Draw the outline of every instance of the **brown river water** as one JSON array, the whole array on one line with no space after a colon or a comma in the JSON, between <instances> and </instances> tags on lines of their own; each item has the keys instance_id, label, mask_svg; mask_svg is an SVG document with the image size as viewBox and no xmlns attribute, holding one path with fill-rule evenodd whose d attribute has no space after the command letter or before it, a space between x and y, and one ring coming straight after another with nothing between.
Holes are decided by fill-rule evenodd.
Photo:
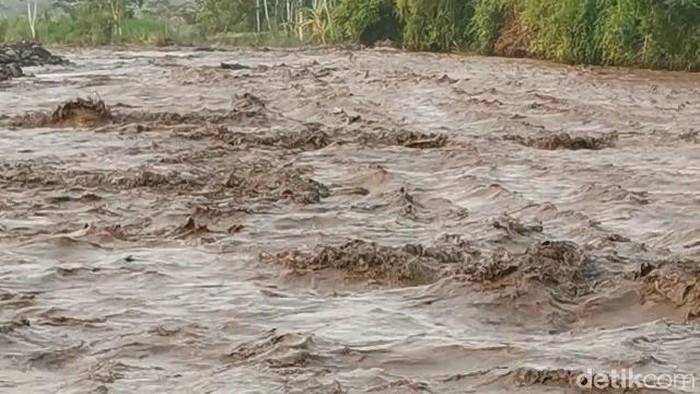
<instances>
[{"instance_id":1,"label":"brown river water","mask_svg":"<svg viewBox=\"0 0 700 394\"><path fill-rule=\"evenodd\" d=\"M700 75L566 66L533 61L373 50L326 49L207 51L184 50L152 51L118 49L63 52L73 65L26 68L35 75L0 84L0 393L563 393L626 392L699 392L700 362ZM627 370L650 377L642 389L613 374ZM609 386L585 387L587 371L611 380ZM58 105L79 97L96 100Z\"/></svg>"}]
</instances>

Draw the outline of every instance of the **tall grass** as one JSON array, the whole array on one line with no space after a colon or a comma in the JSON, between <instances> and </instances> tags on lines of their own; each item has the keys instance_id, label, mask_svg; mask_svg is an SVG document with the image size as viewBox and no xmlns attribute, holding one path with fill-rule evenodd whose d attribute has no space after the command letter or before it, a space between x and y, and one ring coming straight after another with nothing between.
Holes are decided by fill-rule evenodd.
<instances>
[{"instance_id":1,"label":"tall grass","mask_svg":"<svg viewBox=\"0 0 700 394\"><path fill-rule=\"evenodd\" d=\"M158 45L168 40L181 43L191 43L197 40L196 31L192 29L184 29L180 27L170 26L165 22L152 19L133 18L125 20L121 36L116 35L112 28L108 25L89 20L75 20L66 16L54 18L42 18L36 20L36 40L48 44L87 45L101 45L126 43ZM25 40L32 40L31 30L25 18L18 17L9 19L0 20L0 42L13 42Z\"/></svg>"},{"instance_id":2,"label":"tall grass","mask_svg":"<svg viewBox=\"0 0 700 394\"><path fill-rule=\"evenodd\" d=\"M402 32L402 26L394 9L393 4L393 0L352 0L350 1L342 1L334 10L333 16L336 22L337 28L335 40L359 42L365 44L371 44L378 41L388 39L394 41L400 41Z\"/></svg>"},{"instance_id":3,"label":"tall grass","mask_svg":"<svg viewBox=\"0 0 700 394\"><path fill-rule=\"evenodd\" d=\"M596 36L597 23L602 3L607 0L530 0L525 2L522 14L524 24L534 32L529 51L538 56L559 61L598 64L601 59L599 41Z\"/></svg>"},{"instance_id":4,"label":"tall grass","mask_svg":"<svg viewBox=\"0 0 700 394\"><path fill-rule=\"evenodd\" d=\"M409 49L438 51L469 50L485 54L530 56L571 63L633 66L690 70L700 70L700 0L342 0L336 11L342 33L340 39L367 42L376 38L366 33L379 31L379 26L394 26L398 31L392 36L401 37L403 46ZM394 12L388 12L389 3L393 3ZM396 14L399 18L398 25L394 19Z\"/></svg>"},{"instance_id":5,"label":"tall grass","mask_svg":"<svg viewBox=\"0 0 700 394\"><path fill-rule=\"evenodd\" d=\"M420 50L443 51L466 46L469 42L468 25L473 15L473 5L471 0L396 0L397 11L405 24L403 35L403 43L406 48L414 50Z\"/></svg>"},{"instance_id":6,"label":"tall grass","mask_svg":"<svg viewBox=\"0 0 700 394\"><path fill-rule=\"evenodd\" d=\"M474 15L470 25L469 33L471 36L471 47L479 52L486 53L492 52L495 43L498 38L506 18L507 9L510 5L508 0L481 0L474 3Z\"/></svg>"},{"instance_id":7,"label":"tall grass","mask_svg":"<svg viewBox=\"0 0 700 394\"><path fill-rule=\"evenodd\" d=\"M474 20L470 21L472 40L472 48L487 54L499 54L492 44L500 38L504 18L509 10L514 10L522 33L527 35L529 55L563 62L610 65L635 66L700 71L700 2L693 0L476 0Z\"/></svg>"}]
</instances>

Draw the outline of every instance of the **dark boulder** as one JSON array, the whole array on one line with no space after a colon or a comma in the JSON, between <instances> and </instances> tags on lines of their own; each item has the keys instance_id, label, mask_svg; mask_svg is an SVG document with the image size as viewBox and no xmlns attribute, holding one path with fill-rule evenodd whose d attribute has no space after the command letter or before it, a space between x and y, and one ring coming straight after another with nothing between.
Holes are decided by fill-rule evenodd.
<instances>
[{"instance_id":1,"label":"dark boulder","mask_svg":"<svg viewBox=\"0 0 700 394\"><path fill-rule=\"evenodd\" d=\"M21 42L16 44L0 45L0 81L23 76L22 67L26 67L48 65L56 65L69 64L65 58L54 55L40 45L29 42Z\"/></svg>"}]
</instances>

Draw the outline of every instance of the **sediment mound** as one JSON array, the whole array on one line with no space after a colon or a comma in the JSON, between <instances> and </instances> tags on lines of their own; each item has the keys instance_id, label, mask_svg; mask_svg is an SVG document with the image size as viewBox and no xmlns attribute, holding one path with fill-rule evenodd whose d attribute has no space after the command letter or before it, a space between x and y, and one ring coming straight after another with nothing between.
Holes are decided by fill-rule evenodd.
<instances>
[{"instance_id":1,"label":"sediment mound","mask_svg":"<svg viewBox=\"0 0 700 394\"><path fill-rule=\"evenodd\" d=\"M630 191L617 184L609 185L594 183L590 183L583 186L580 190L582 199L596 199L604 203L621 201L636 205L646 205L650 203L647 192L638 192Z\"/></svg>"},{"instance_id":2,"label":"sediment mound","mask_svg":"<svg viewBox=\"0 0 700 394\"><path fill-rule=\"evenodd\" d=\"M410 247L399 248L379 245L373 242L368 242L361 240L353 240L341 246L322 246L314 253L309 253L297 251L285 252L268 256L263 256L263 261L281 264L289 268L296 273L303 273L333 269L345 273L348 279L365 280L387 285L397 285L424 284L434 282L437 277L437 262L434 258L420 255L421 247L414 249Z\"/></svg>"},{"instance_id":3,"label":"sediment mound","mask_svg":"<svg viewBox=\"0 0 700 394\"><path fill-rule=\"evenodd\" d=\"M176 191L202 188L205 184L192 177L188 177L174 171L163 173L156 172L146 168L137 168L117 171L89 172L78 170L64 170L59 168L42 166L31 163L23 163L19 165L6 165L0 166L0 184L5 186L38 187L66 188L75 187L82 187L94 189L101 188L114 191L141 188Z\"/></svg>"},{"instance_id":4,"label":"sediment mound","mask_svg":"<svg viewBox=\"0 0 700 394\"><path fill-rule=\"evenodd\" d=\"M655 389L651 385L647 386L643 385L630 374L613 374L606 372L564 368L543 368L521 367L509 373L511 379L519 386L546 386L561 389L567 392L619 394L628 393L664 393L671 392L661 385Z\"/></svg>"},{"instance_id":5,"label":"sediment mound","mask_svg":"<svg viewBox=\"0 0 700 394\"><path fill-rule=\"evenodd\" d=\"M405 216L410 217L416 217L419 211L424 208L415 198L412 194L407 191L405 187L401 187L398 192L393 195L393 201L390 202L390 205L400 206L400 213Z\"/></svg>"},{"instance_id":6,"label":"sediment mound","mask_svg":"<svg viewBox=\"0 0 700 394\"><path fill-rule=\"evenodd\" d=\"M286 333L280 334L274 329L263 335L248 342L244 342L239 344L226 354L224 358L226 362L234 364L251 363L263 362L267 366L273 368L286 368L303 366L307 364L313 356L314 346L313 336L307 334L293 333Z\"/></svg>"},{"instance_id":7,"label":"sediment mound","mask_svg":"<svg viewBox=\"0 0 700 394\"><path fill-rule=\"evenodd\" d=\"M365 131L356 136L342 130L323 131L317 124L303 124L305 129L301 131L289 131L255 135L247 133L239 133L221 134L222 138L233 145L247 145L272 147L280 149L291 149L314 150L323 148L333 143L341 144L356 143L369 146L401 146L416 149L423 149L440 148L446 146L450 140L445 135L432 133L428 134L413 131L395 130Z\"/></svg>"},{"instance_id":8,"label":"sediment mound","mask_svg":"<svg viewBox=\"0 0 700 394\"><path fill-rule=\"evenodd\" d=\"M540 223L527 224L523 223L519 220L508 215L504 215L500 217L493 221L493 227L497 229L502 230L509 234L513 234L526 235L532 233L541 233L543 230L542 224Z\"/></svg>"},{"instance_id":9,"label":"sediment mound","mask_svg":"<svg viewBox=\"0 0 700 394\"><path fill-rule=\"evenodd\" d=\"M60 105L50 114L38 112L30 113L16 117L11 119L10 123L14 126L25 127L45 127L49 126L66 127L94 127L111 122L114 118L110 110L101 99L84 98L79 98L67 101Z\"/></svg>"},{"instance_id":10,"label":"sediment mound","mask_svg":"<svg viewBox=\"0 0 700 394\"><path fill-rule=\"evenodd\" d=\"M262 135L258 134L234 132L227 132L221 133L221 138L234 146L255 146L272 147L280 149L298 149L306 151L317 150L330 145L333 141L330 135L325 132L314 127L307 127L305 130L299 131L268 133Z\"/></svg>"},{"instance_id":11,"label":"sediment mound","mask_svg":"<svg viewBox=\"0 0 700 394\"><path fill-rule=\"evenodd\" d=\"M402 130L379 130L365 131L356 135L340 130L323 130L320 124L294 121L293 126L296 130L253 132L232 131L229 127L252 126L260 126L275 117L284 118L283 114L268 109L264 100L252 94L246 93L233 96L231 110L203 110L185 113L140 111L118 112L100 99L86 98L78 98L66 101L60 105L52 112L32 112L10 118L8 122L11 126L28 128L39 127L58 127L91 128L114 125L119 126L116 130L126 130L123 127L136 125L136 130L152 130L158 127L177 127L175 134L180 137L193 140L213 138L238 147L255 146L282 149L318 150L335 143L339 144L356 143L369 146L400 146L416 149L440 148L446 146L450 141L446 135Z\"/></svg>"},{"instance_id":12,"label":"sediment mound","mask_svg":"<svg viewBox=\"0 0 700 394\"><path fill-rule=\"evenodd\" d=\"M289 200L302 204L311 204L320 202L322 198L330 197L330 190L324 185L304 176L302 171L298 168L288 165L277 168L269 161L260 161L252 164L240 163L228 175L225 185L227 191L241 197L266 200L270 201Z\"/></svg>"},{"instance_id":13,"label":"sediment mound","mask_svg":"<svg viewBox=\"0 0 700 394\"><path fill-rule=\"evenodd\" d=\"M110 111L102 100L84 99L80 98L63 103L51 114L51 124L55 125L77 127L91 127L110 122L113 118Z\"/></svg>"},{"instance_id":14,"label":"sediment mound","mask_svg":"<svg viewBox=\"0 0 700 394\"><path fill-rule=\"evenodd\" d=\"M388 145L403 146L409 148L424 149L444 147L449 142L446 135L434 133L424 133L412 131L400 130L378 130L380 131L365 132L361 133L358 138L359 142L366 145Z\"/></svg>"},{"instance_id":15,"label":"sediment mound","mask_svg":"<svg viewBox=\"0 0 700 394\"><path fill-rule=\"evenodd\" d=\"M613 132L604 134L599 137L587 136L572 137L567 133L563 133L540 137L534 137L526 138L521 136L509 135L503 138L514 141L522 145L532 147L536 149L547 150L557 150L561 149L572 150L598 150L613 147L617 141L618 137L617 133Z\"/></svg>"},{"instance_id":16,"label":"sediment mound","mask_svg":"<svg viewBox=\"0 0 700 394\"><path fill-rule=\"evenodd\" d=\"M266 103L261 99L254 95L247 93L234 96L231 102L231 110L227 111L212 111L206 110L181 114L173 112L159 112L137 111L115 115L115 123L125 124L130 123L150 123L160 125L176 125L187 124L194 125L217 124L222 124L230 122L238 122L250 119L260 119L265 117L267 113Z\"/></svg>"},{"instance_id":17,"label":"sediment mound","mask_svg":"<svg viewBox=\"0 0 700 394\"><path fill-rule=\"evenodd\" d=\"M490 255L483 254L459 237L448 237L440 240L435 246L428 247L418 244L408 244L401 247L391 247L361 240L353 240L341 246L321 246L313 253L296 250L263 256L262 261L281 264L300 274L331 269L345 273L348 279L368 280L387 285L416 285L432 283L441 278L453 277L459 280L483 285L484 290L510 288L527 291L532 283L539 283L561 297L573 298L588 294L595 278L591 273L591 258L573 242L559 241L546 241L533 244L522 254L512 254L504 250L499 250Z\"/></svg>"},{"instance_id":18,"label":"sediment mound","mask_svg":"<svg viewBox=\"0 0 700 394\"><path fill-rule=\"evenodd\" d=\"M442 276L441 272L446 265L461 264L468 260L473 252L467 243L445 238L439 245L429 247L418 244L407 244L401 247L386 246L362 240L353 240L341 246L319 246L314 253L303 252L297 250L262 256L263 261L281 264L291 269L293 273L304 274L318 271L333 270L344 273L349 280L369 281L382 285L410 286L433 283Z\"/></svg>"},{"instance_id":19,"label":"sediment mound","mask_svg":"<svg viewBox=\"0 0 700 394\"><path fill-rule=\"evenodd\" d=\"M230 170L197 175L175 171L157 171L148 166L112 171L89 172L42 165L37 163L0 163L0 185L7 186L64 188L81 187L95 189L99 188L112 191L130 190L140 188L163 192L188 193L195 191L202 194L223 196L253 202L274 202L282 200L292 201L301 204L310 204L317 203L331 194L328 187L307 177L303 169L290 165L279 165L266 160L232 162Z\"/></svg>"},{"instance_id":20,"label":"sediment mound","mask_svg":"<svg viewBox=\"0 0 700 394\"><path fill-rule=\"evenodd\" d=\"M649 300L667 300L685 311L687 320L696 319L700 317L700 267L697 262L687 261L680 262L664 262L655 267L651 265L644 265L641 270L640 274L643 278L645 298Z\"/></svg>"},{"instance_id":21,"label":"sediment mound","mask_svg":"<svg viewBox=\"0 0 700 394\"><path fill-rule=\"evenodd\" d=\"M560 295L565 295L571 298L583 295L589 291L594 279L591 274L591 259L576 243L565 241L545 241L531 245L523 254L512 254L504 250L498 250L489 257L474 264L467 265L458 273L463 275L468 281L484 284L487 288L492 286L496 288L507 286L526 289L529 283L535 282L543 285Z\"/></svg>"},{"instance_id":22,"label":"sediment mound","mask_svg":"<svg viewBox=\"0 0 700 394\"><path fill-rule=\"evenodd\" d=\"M577 378L583 374L583 371L573 370L561 368L559 369L538 369L527 367L521 367L512 372L512 377L517 385L527 386L541 385L574 388L577 382Z\"/></svg>"},{"instance_id":23,"label":"sediment mound","mask_svg":"<svg viewBox=\"0 0 700 394\"><path fill-rule=\"evenodd\" d=\"M381 200L369 200L367 204L356 204L352 208L363 211L374 211L378 210L412 219L418 218L419 214L425 211L425 207L403 186L397 190L382 193L378 196ZM381 171L386 171L382 169Z\"/></svg>"},{"instance_id":24,"label":"sediment mound","mask_svg":"<svg viewBox=\"0 0 700 394\"><path fill-rule=\"evenodd\" d=\"M248 94L236 96L232 102L233 108L229 111L210 111L206 110L182 114L174 112L158 112L136 111L125 113L118 113L111 110L102 99L80 98L69 100L58 106L52 113L40 112L33 112L11 118L9 122L14 127L45 127L49 126L66 127L94 127L109 124L146 124L168 126L187 124L192 125L223 124L231 122L239 122L247 119L264 118L267 110L263 101L254 95Z\"/></svg>"}]
</instances>

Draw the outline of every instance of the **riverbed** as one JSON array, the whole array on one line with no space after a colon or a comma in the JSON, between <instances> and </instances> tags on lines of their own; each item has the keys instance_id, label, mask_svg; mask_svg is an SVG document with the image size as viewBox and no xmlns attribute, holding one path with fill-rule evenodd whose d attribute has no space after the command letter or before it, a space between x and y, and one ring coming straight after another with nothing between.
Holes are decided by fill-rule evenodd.
<instances>
[{"instance_id":1,"label":"riverbed","mask_svg":"<svg viewBox=\"0 0 700 394\"><path fill-rule=\"evenodd\" d=\"M700 378L700 144L700 74L555 65L531 60L401 52L390 49L227 50L223 51L102 49L64 51L71 65L26 68L28 76L0 84L0 356L0 392L49 393L590 393L576 384L588 370L607 376L618 371ZM700 384L666 384L655 381L660 392L700 392ZM66 101L91 98L84 107L52 112ZM107 113L97 116L92 106L103 102Z\"/></svg>"}]
</instances>

